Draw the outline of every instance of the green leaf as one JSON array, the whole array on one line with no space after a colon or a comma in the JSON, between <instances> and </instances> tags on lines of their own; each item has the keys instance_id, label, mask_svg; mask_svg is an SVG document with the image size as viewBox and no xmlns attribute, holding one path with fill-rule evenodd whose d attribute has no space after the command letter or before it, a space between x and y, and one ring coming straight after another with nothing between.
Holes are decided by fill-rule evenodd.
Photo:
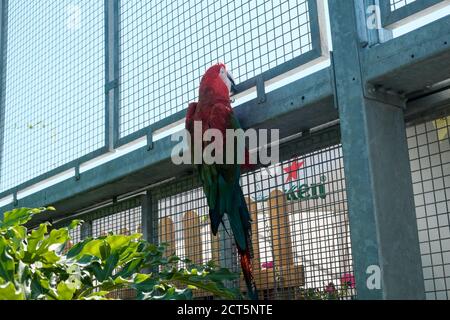
<instances>
[{"instance_id":1,"label":"green leaf","mask_svg":"<svg viewBox=\"0 0 450 320\"><path fill-rule=\"evenodd\" d=\"M80 277L78 277L75 275L71 275L65 282L67 286L71 289L76 290L80 289L82 283L80 279Z\"/></svg>"},{"instance_id":2,"label":"green leaf","mask_svg":"<svg viewBox=\"0 0 450 320\"><path fill-rule=\"evenodd\" d=\"M120 276L125 278L129 277L133 274L137 272L141 267L143 262L143 259L134 259L126 264L116 275L116 276Z\"/></svg>"},{"instance_id":3,"label":"green leaf","mask_svg":"<svg viewBox=\"0 0 450 320\"><path fill-rule=\"evenodd\" d=\"M147 300L192 300L192 291L189 289L183 289L181 290L174 287L170 287L162 292L159 296L157 292L146 293L142 293L138 295L138 299Z\"/></svg>"},{"instance_id":4,"label":"green leaf","mask_svg":"<svg viewBox=\"0 0 450 320\"><path fill-rule=\"evenodd\" d=\"M99 248L100 254L102 260L105 260L110 256L111 252L111 247L107 241L105 240L103 240L103 241Z\"/></svg>"},{"instance_id":5,"label":"green leaf","mask_svg":"<svg viewBox=\"0 0 450 320\"><path fill-rule=\"evenodd\" d=\"M103 240L89 240L91 241L87 241L82 250L80 254L81 255L91 255L97 257L101 259L100 247L102 246L103 242Z\"/></svg>"},{"instance_id":6,"label":"green leaf","mask_svg":"<svg viewBox=\"0 0 450 320\"><path fill-rule=\"evenodd\" d=\"M76 244L67 252L66 257L68 259L75 258L73 257L79 256L82 251L87 243L91 241L93 239L88 238Z\"/></svg>"},{"instance_id":7,"label":"green leaf","mask_svg":"<svg viewBox=\"0 0 450 320\"><path fill-rule=\"evenodd\" d=\"M68 227L69 230L72 230L82 225L85 222L82 220L73 220Z\"/></svg>"},{"instance_id":8,"label":"green leaf","mask_svg":"<svg viewBox=\"0 0 450 320\"><path fill-rule=\"evenodd\" d=\"M154 290L154 288L158 283L157 279L152 278L150 275L144 274L136 274L134 278L134 283L132 284L132 288L133 288L139 292L150 292Z\"/></svg>"},{"instance_id":9,"label":"green leaf","mask_svg":"<svg viewBox=\"0 0 450 320\"><path fill-rule=\"evenodd\" d=\"M143 256L143 254L139 252L145 247L143 246L142 245L142 241L138 241L140 242L130 242L128 246L120 250L121 254L120 255L120 259L121 263L126 263L131 260L139 256L139 257Z\"/></svg>"},{"instance_id":10,"label":"green leaf","mask_svg":"<svg viewBox=\"0 0 450 320\"><path fill-rule=\"evenodd\" d=\"M20 226L15 226L10 228L8 232L9 237L13 240L17 239L18 240L22 240L26 239L27 235L27 228L19 225Z\"/></svg>"},{"instance_id":11,"label":"green leaf","mask_svg":"<svg viewBox=\"0 0 450 320\"><path fill-rule=\"evenodd\" d=\"M49 280L37 274L35 274L32 279L30 287L31 291L31 298L34 299L41 299L46 296L49 291L50 287L50 283Z\"/></svg>"},{"instance_id":12,"label":"green leaf","mask_svg":"<svg viewBox=\"0 0 450 320\"><path fill-rule=\"evenodd\" d=\"M97 262L95 263L100 263L101 259L95 256L89 255L83 255L78 259L76 263L80 266L85 268L92 264L92 263Z\"/></svg>"},{"instance_id":13,"label":"green leaf","mask_svg":"<svg viewBox=\"0 0 450 320\"><path fill-rule=\"evenodd\" d=\"M22 225L29 221L34 215L42 212L44 210L38 209L21 208L17 208L10 211L4 213L3 221L0 221L0 230L3 229L5 230L10 227L15 226Z\"/></svg>"},{"instance_id":14,"label":"green leaf","mask_svg":"<svg viewBox=\"0 0 450 320\"><path fill-rule=\"evenodd\" d=\"M118 235L109 235L111 236L107 236L105 240L106 240L109 245L111 249L111 252L115 252L122 249L123 248L128 246L132 238L130 236Z\"/></svg>"},{"instance_id":15,"label":"green leaf","mask_svg":"<svg viewBox=\"0 0 450 320\"><path fill-rule=\"evenodd\" d=\"M213 269L207 276L208 279L214 281L231 281L239 278L239 274L231 272L231 271L225 268L216 268L218 269Z\"/></svg>"},{"instance_id":16,"label":"green leaf","mask_svg":"<svg viewBox=\"0 0 450 320\"><path fill-rule=\"evenodd\" d=\"M119 261L119 254L116 252L115 252L111 254L106 261L105 264L103 272L104 275L103 278L106 279L112 276L112 272L113 273L115 268L116 268ZM100 279L98 279L101 281L104 281Z\"/></svg>"},{"instance_id":17,"label":"green leaf","mask_svg":"<svg viewBox=\"0 0 450 320\"><path fill-rule=\"evenodd\" d=\"M91 294L85 297L82 297L81 300L106 300L108 299L104 297L111 292L107 291L99 291L97 292L91 293Z\"/></svg>"},{"instance_id":18,"label":"green leaf","mask_svg":"<svg viewBox=\"0 0 450 320\"><path fill-rule=\"evenodd\" d=\"M57 285L57 289L58 299L61 300L71 300L76 290L73 286L69 285L65 282L61 282Z\"/></svg>"},{"instance_id":19,"label":"green leaf","mask_svg":"<svg viewBox=\"0 0 450 320\"><path fill-rule=\"evenodd\" d=\"M103 281L105 280L103 270L101 266L101 263L97 261L95 261L85 268L88 270L92 271L92 272L97 280L102 282Z\"/></svg>"},{"instance_id":20,"label":"green leaf","mask_svg":"<svg viewBox=\"0 0 450 320\"><path fill-rule=\"evenodd\" d=\"M176 263L180 261L180 258L176 256L172 256L168 257L168 263L171 264Z\"/></svg>"},{"instance_id":21,"label":"green leaf","mask_svg":"<svg viewBox=\"0 0 450 320\"><path fill-rule=\"evenodd\" d=\"M27 243L28 241L27 251L31 254L32 254L36 253L39 243L43 241L47 232L48 223L43 223L36 229L32 231L30 237L29 235Z\"/></svg>"},{"instance_id":22,"label":"green leaf","mask_svg":"<svg viewBox=\"0 0 450 320\"><path fill-rule=\"evenodd\" d=\"M51 230L50 234L46 240L45 243L46 246L50 246L56 244L63 244L67 242L70 238L67 228L63 228L61 229L55 229Z\"/></svg>"},{"instance_id":23,"label":"green leaf","mask_svg":"<svg viewBox=\"0 0 450 320\"><path fill-rule=\"evenodd\" d=\"M30 279L31 275L30 267L26 264L19 260L17 266L17 277L19 282L24 283L25 283Z\"/></svg>"},{"instance_id":24,"label":"green leaf","mask_svg":"<svg viewBox=\"0 0 450 320\"><path fill-rule=\"evenodd\" d=\"M13 283L9 282L5 283L7 284L1 285L0 286L0 300L25 300L25 297L24 293L19 290L16 290L16 289Z\"/></svg>"},{"instance_id":25,"label":"green leaf","mask_svg":"<svg viewBox=\"0 0 450 320\"><path fill-rule=\"evenodd\" d=\"M179 272L169 273L165 275L172 281L175 281L183 284L188 286L190 285L207 291L212 293L217 296L229 299L236 299L236 294L232 291L226 288L223 284L221 280L220 276L210 276L215 273L212 271L211 273L203 272L201 274L196 270L195 274L192 274L186 270L183 272Z\"/></svg>"},{"instance_id":26,"label":"green leaf","mask_svg":"<svg viewBox=\"0 0 450 320\"><path fill-rule=\"evenodd\" d=\"M48 251L41 255L42 262L48 265L51 265L56 263L60 260L60 256L59 256L53 251Z\"/></svg>"},{"instance_id":27,"label":"green leaf","mask_svg":"<svg viewBox=\"0 0 450 320\"><path fill-rule=\"evenodd\" d=\"M118 278L114 279L114 284L116 285L120 285L129 284L133 282L132 280L127 279L120 277L116 277Z\"/></svg>"},{"instance_id":28,"label":"green leaf","mask_svg":"<svg viewBox=\"0 0 450 320\"><path fill-rule=\"evenodd\" d=\"M1 236L0 237L0 277L6 279L4 280L12 282L14 278L15 266L14 260L7 251L8 247L8 243L6 239Z\"/></svg>"}]
</instances>

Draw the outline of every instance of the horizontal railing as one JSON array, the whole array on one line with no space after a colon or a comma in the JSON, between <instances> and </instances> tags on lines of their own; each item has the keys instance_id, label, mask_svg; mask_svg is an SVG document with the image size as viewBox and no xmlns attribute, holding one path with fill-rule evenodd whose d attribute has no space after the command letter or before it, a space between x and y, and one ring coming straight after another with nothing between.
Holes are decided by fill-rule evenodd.
<instances>
[{"instance_id":1,"label":"horizontal railing","mask_svg":"<svg viewBox=\"0 0 450 320\"><path fill-rule=\"evenodd\" d=\"M414 0L413 2L404 0L380 0L380 4L382 25L384 27L391 25L410 16L426 9L439 3L445 2L447 0Z\"/></svg>"}]
</instances>

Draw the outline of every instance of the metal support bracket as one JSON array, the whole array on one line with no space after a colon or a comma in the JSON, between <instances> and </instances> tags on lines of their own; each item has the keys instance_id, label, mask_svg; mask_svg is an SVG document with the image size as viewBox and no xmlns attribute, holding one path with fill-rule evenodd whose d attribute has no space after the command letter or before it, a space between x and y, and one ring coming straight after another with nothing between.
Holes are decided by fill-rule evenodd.
<instances>
[{"instance_id":1,"label":"metal support bracket","mask_svg":"<svg viewBox=\"0 0 450 320\"><path fill-rule=\"evenodd\" d=\"M154 146L153 137L153 133L151 129L148 130L150 131L148 131L146 136L147 138L147 150L149 151L153 150Z\"/></svg>"},{"instance_id":2,"label":"metal support bracket","mask_svg":"<svg viewBox=\"0 0 450 320\"><path fill-rule=\"evenodd\" d=\"M385 88L381 85L374 85L370 83L366 82L366 84L364 87L364 95L367 99L379 101L389 105L393 105L402 109L406 109L406 104L407 98L403 93L399 93L389 88Z\"/></svg>"},{"instance_id":3,"label":"metal support bracket","mask_svg":"<svg viewBox=\"0 0 450 320\"><path fill-rule=\"evenodd\" d=\"M78 165L76 166L75 167L75 180L78 181L81 179L80 168L80 166Z\"/></svg>"},{"instance_id":4,"label":"metal support bracket","mask_svg":"<svg viewBox=\"0 0 450 320\"><path fill-rule=\"evenodd\" d=\"M81 240L83 240L92 236L92 221L84 221L86 222L82 224L80 228L80 236Z\"/></svg>"},{"instance_id":5,"label":"metal support bracket","mask_svg":"<svg viewBox=\"0 0 450 320\"><path fill-rule=\"evenodd\" d=\"M258 104L260 104L265 103L267 99L265 91L265 86L263 78L260 76L256 78L256 84L257 92Z\"/></svg>"},{"instance_id":6,"label":"metal support bracket","mask_svg":"<svg viewBox=\"0 0 450 320\"><path fill-rule=\"evenodd\" d=\"M18 206L18 191L16 190L13 194L13 206L16 207Z\"/></svg>"}]
</instances>

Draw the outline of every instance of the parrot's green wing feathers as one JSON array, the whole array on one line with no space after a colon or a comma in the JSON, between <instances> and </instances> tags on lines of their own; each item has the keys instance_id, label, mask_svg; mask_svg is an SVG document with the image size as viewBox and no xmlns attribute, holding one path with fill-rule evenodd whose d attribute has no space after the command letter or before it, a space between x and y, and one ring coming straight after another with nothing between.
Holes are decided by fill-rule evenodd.
<instances>
[{"instance_id":1,"label":"parrot's green wing feathers","mask_svg":"<svg viewBox=\"0 0 450 320\"><path fill-rule=\"evenodd\" d=\"M219 176L215 165L204 165L198 166L200 178L202 182L204 192L207 199L208 206L211 208L215 208L218 201L218 192ZM213 223L219 227L220 221Z\"/></svg>"},{"instance_id":2,"label":"parrot's green wing feathers","mask_svg":"<svg viewBox=\"0 0 450 320\"><path fill-rule=\"evenodd\" d=\"M230 128L233 129L241 129L241 126L239 121L235 115L233 114L235 113L231 113L230 116Z\"/></svg>"}]
</instances>

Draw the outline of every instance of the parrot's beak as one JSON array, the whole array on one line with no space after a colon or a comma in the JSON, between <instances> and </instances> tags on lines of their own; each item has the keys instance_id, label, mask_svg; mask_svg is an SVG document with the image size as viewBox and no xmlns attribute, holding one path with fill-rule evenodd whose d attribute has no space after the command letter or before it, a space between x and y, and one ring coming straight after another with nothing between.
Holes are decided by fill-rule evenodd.
<instances>
[{"instance_id":1,"label":"parrot's beak","mask_svg":"<svg viewBox=\"0 0 450 320\"><path fill-rule=\"evenodd\" d=\"M227 76L230 81L231 85L231 90L230 90L232 94L236 94L237 93L237 89L235 81L233 77L230 72L227 72Z\"/></svg>"}]
</instances>

